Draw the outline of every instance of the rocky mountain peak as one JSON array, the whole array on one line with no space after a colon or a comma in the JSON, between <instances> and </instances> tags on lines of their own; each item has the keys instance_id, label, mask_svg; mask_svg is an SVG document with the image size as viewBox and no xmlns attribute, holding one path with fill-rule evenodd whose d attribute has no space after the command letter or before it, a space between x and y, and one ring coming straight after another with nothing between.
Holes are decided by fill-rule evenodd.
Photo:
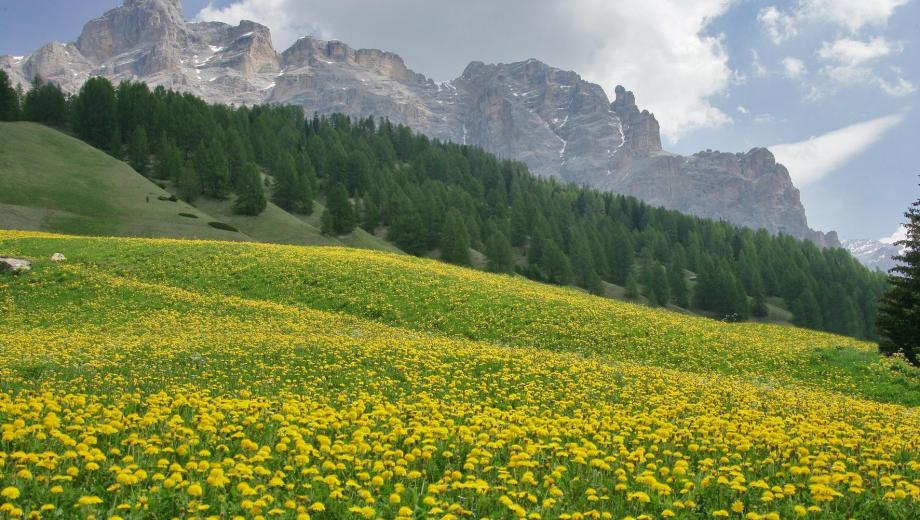
<instances>
[{"instance_id":1,"label":"rocky mountain peak","mask_svg":"<svg viewBox=\"0 0 920 520\"><path fill-rule=\"evenodd\" d=\"M620 118L623 123L623 130L626 142L626 152L634 157L662 151L659 124L652 113L645 110L640 111L636 103L636 98L633 92L627 90L621 85L616 85L615 90L615 100L611 103L610 107Z\"/></svg>"},{"instance_id":2,"label":"rocky mountain peak","mask_svg":"<svg viewBox=\"0 0 920 520\"><path fill-rule=\"evenodd\" d=\"M105 60L145 44L172 43L181 45L187 42L187 29L179 0L127 0L124 4L87 23L77 41L76 46L84 56L97 60Z\"/></svg>"}]
</instances>

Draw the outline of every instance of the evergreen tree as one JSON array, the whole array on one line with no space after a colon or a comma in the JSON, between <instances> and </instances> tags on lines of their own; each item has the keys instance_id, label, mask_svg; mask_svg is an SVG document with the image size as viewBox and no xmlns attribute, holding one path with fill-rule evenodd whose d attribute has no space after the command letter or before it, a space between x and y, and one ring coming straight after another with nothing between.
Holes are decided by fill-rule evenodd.
<instances>
[{"instance_id":1,"label":"evergreen tree","mask_svg":"<svg viewBox=\"0 0 920 520\"><path fill-rule=\"evenodd\" d=\"M637 277L634 271L630 271L626 276L625 285L625 289L624 296L629 299L637 299L640 295L640 291Z\"/></svg>"},{"instance_id":2,"label":"evergreen tree","mask_svg":"<svg viewBox=\"0 0 920 520\"><path fill-rule=\"evenodd\" d=\"M256 165L251 162L247 162L243 167L238 179L235 190L237 195L237 198L234 204L234 212L241 214L254 216L259 214L265 209L267 202L263 189L263 183L260 174Z\"/></svg>"},{"instance_id":3,"label":"evergreen tree","mask_svg":"<svg viewBox=\"0 0 920 520\"><path fill-rule=\"evenodd\" d=\"M671 296L675 304L680 307L685 308L689 308L689 291L684 270L681 266L680 260L675 258L672 263L668 271L667 278Z\"/></svg>"},{"instance_id":4,"label":"evergreen tree","mask_svg":"<svg viewBox=\"0 0 920 520\"><path fill-rule=\"evenodd\" d=\"M514 253L510 241L502 231L497 228L487 233L488 237L486 241L485 254L487 258L487 267L489 271L500 273L510 273L514 272Z\"/></svg>"},{"instance_id":5,"label":"evergreen tree","mask_svg":"<svg viewBox=\"0 0 920 520\"><path fill-rule=\"evenodd\" d=\"M821 314L821 310L813 292L810 288L805 288L793 303L792 310L794 317L793 323L798 326L815 329L820 329L823 323L823 319Z\"/></svg>"},{"instance_id":6,"label":"evergreen tree","mask_svg":"<svg viewBox=\"0 0 920 520\"><path fill-rule=\"evenodd\" d=\"M574 279L575 284L588 290L593 294L603 294L603 286L600 278L595 269L593 261L593 256L584 231L581 227L577 227L571 231L571 247L570 256Z\"/></svg>"},{"instance_id":7,"label":"evergreen tree","mask_svg":"<svg viewBox=\"0 0 920 520\"><path fill-rule=\"evenodd\" d=\"M410 254L421 255L425 250L425 237L427 233L426 228L414 204L403 192L399 191L394 195L387 211L389 228L386 237L404 251Z\"/></svg>"},{"instance_id":8,"label":"evergreen tree","mask_svg":"<svg viewBox=\"0 0 920 520\"><path fill-rule=\"evenodd\" d=\"M335 233L334 226L335 225L334 218L331 212L328 207L323 210L320 218L321 226L321 233L325 235L332 235Z\"/></svg>"},{"instance_id":9,"label":"evergreen tree","mask_svg":"<svg viewBox=\"0 0 920 520\"><path fill-rule=\"evenodd\" d=\"M287 211L292 211L296 210L300 198L301 188L297 172L295 163L291 155L287 153L283 153L275 162L271 173L273 178L272 193L272 201L281 208Z\"/></svg>"},{"instance_id":10,"label":"evergreen tree","mask_svg":"<svg viewBox=\"0 0 920 520\"><path fill-rule=\"evenodd\" d=\"M899 263L891 271L888 278L889 288L882 298L878 310L877 324L881 339L879 348L881 352L890 355L901 352L912 364L920 366L920 198L906 212L906 237L895 244L904 248L902 253L894 258Z\"/></svg>"},{"instance_id":11,"label":"evergreen tree","mask_svg":"<svg viewBox=\"0 0 920 520\"><path fill-rule=\"evenodd\" d=\"M447 214L444 227L441 238L441 259L450 263L467 266L470 265L470 242L469 235L463 221L463 217L456 208L451 208Z\"/></svg>"},{"instance_id":12,"label":"evergreen tree","mask_svg":"<svg viewBox=\"0 0 920 520\"><path fill-rule=\"evenodd\" d=\"M34 77L31 90L26 94L23 106L23 117L27 120L46 124L61 127L67 123L69 116L66 98L60 88L53 84L43 82L39 76Z\"/></svg>"},{"instance_id":13,"label":"evergreen tree","mask_svg":"<svg viewBox=\"0 0 920 520\"><path fill-rule=\"evenodd\" d=\"M182 158L181 153L171 139L167 138L164 132L159 140L159 145L156 157L155 176L160 179L178 179L182 166Z\"/></svg>"},{"instance_id":14,"label":"evergreen tree","mask_svg":"<svg viewBox=\"0 0 920 520\"><path fill-rule=\"evenodd\" d=\"M659 262L655 262L649 267L648 285L646 288L649 300L660 306L666 306L670 299L670 291L667 274L663 266Z\"/></svg>"},{"instance_id":15,"label":"evergreen tree","mask_svg":"<svg viewBox=\"0 0 920 520\"><path fill-rule=\"evenodd\" d=\"M191 161L186 161L181 168L177 182L177 186L180 197L187 202L193 203L201 193L201 180Z\"/></svg>"},{"instance_id":16,"label":"evergreen tree","mask_svg":"<svg viewBox=\"0 0 920 520\"><path fill-rule=\"evenodd\" d=\"M356 224L355 212L351 202L349 199L347 190L343 183L336 183L330 189L327 195L326 202L326 208L329 212L332 219L332 231L337 235L341 235L349 233L353 230Z\"/></svg>"},{"instance_id":17,"label":"evergreen tree","mask_svg":"<svg viewBox=\"0 0 920 520\"><path fill-rule=\"evenodd\" d=\"M541 268L550 282L560 285L569 285L572 281L572 269L569 260L553 239L548 239L545 244L541 264Z\"/></svg>"},{"instance_id":18,"label":"evergreen tree","mask_svg":"<svg viewBox=\"0 0 920 520\"><path fill-rule=\"evenodd\" d=\"M148 174L149 156L149 148L146 130L143 126L139 126L132 132L128 146L128 161L134 170L141 174L146 176Z\"/></svg>"},{"instance_id":19,"label":"evergreen tree","mask_svg":"<svg viewBox=\"0 0 920 520\"><path fill-rule=\"evenodd\" d=\"M5 71L0 70L0 121L14 121L19 119L20 113L19 97L15 89L13 88L9 78Z\"/></svg>"},{"instance_id":20,"label":"evergreen tree","mask_svg":"<svg viewBox=\"0 0 920 520\"><path fill-rule=\"evenodd\" d=\"M72 122L74 130L81 139L101 150L109 151L113 149L113 137L118 129L116 117L116 105L115 90L107 79L100 77L95 77L88 80L84 84L79 93L73 101ZM116 143L120 147L122 143Z\"/></svg>"}]
</instances>

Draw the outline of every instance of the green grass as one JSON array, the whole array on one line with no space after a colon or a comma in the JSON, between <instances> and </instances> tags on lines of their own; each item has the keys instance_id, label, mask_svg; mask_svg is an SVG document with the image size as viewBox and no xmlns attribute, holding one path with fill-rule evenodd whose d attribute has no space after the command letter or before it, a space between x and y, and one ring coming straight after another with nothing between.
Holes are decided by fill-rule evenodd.
<instances>
[{"instance_id":1,"label":"green grass","mask_svg":"<svg viewBox=\"0 0 920 520\"><path fill-rule=\"evenodd\" d=\"M747 376L765 385L805 384L881 401L920 405L920 379L915 372L905 375L881 363L873 345L847 338L785 326L748 323L730 324L664 310L599 298L571 289L548 286L515 277L490 275L421 258L341 248L304 248L225 243L157 242L130 240L116 242L89 238L19 238L2 241L3 252L41 259L61 250L73 264L96 266L105 272L143 282L244 299L272 302L346 314L412 330L516 346L542 348L616 361L627 361L675 369ZM847 358L815 358L836 347L861 354Z\"/></svg>"},{"instance_id":2,"label":"green grass","mask_svg":"<svg viewBox=\"0 0 920 520\"><path fill-rule=\"evenodd\" d=\"M254 217L233 214L231 200L198 199L193 207L181 201L174 202L161 200L171 194L124 163L74 138L51 128L32 123L0 123L0 217L0 229L32 230L84 235L154 237L226 240L243 240L300 245L335 245L399 252L396 247L360 229L342 237L328 237L319 232L319 218L324 207L317 203L316 211L310 217L291 214L270 203L262 214ZM216 229L207 223L216 221L232 225L238 232Z\"/></svg>"},{"instance_id":3,"label":"green grass","mask_svg":"<svg viewBox=\"0 0 920 520\"><path fill-rule=\"evenodd\" d=\"M182 202L161 201L157 198L169 194L121 162L63 133L32 123L0 123L0 209L0 227L10 229L25 229L76 234L192 238L228 240L248 239L245 235L214 229L206 224L214 218ZM192 219L179 216L182 212L194 214L200 218Z\"/></svg>"}]
</instances>

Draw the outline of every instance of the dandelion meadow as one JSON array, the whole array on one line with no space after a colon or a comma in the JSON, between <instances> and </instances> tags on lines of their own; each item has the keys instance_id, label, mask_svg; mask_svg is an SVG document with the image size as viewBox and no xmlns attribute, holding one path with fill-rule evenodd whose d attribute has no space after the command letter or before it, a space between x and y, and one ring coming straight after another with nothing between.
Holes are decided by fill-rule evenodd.
<instances>
[{"instance_id":1,"label":"dandelion meadow","mask_svg":"<svg viewBox=\"0 0 920 520\"><path fill-rule=\"evenodd\" d=\"M589 296L577 291L453 267L428 260L370 251L219 242L71 237L0 230L0 253L33 259L33 272L0 277L0 518L452 519L725 518L918 518L920 498L920 377L903 363L878 357L873 344L790 327L723 323ZM66 254L66 263L47 260L55 251Z\"/></svg>"}]
</instances>

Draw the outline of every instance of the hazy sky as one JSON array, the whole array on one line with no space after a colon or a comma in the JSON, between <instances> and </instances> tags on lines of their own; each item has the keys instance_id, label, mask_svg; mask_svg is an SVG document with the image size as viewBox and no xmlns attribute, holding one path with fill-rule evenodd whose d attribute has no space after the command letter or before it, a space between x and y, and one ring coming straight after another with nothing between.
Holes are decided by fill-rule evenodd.
<instances>
[{"instance_id":1,"label":"hazy sky","mask_svg":"<svg viewBox=\"0 0 920 520\"><path fill-rule=\"evenodd\" d=\"M617 83L635 91L639 105L654 112L661 124L666 149L687 154L706 148L742 152L754 146L768 146L788 168L801 192L812 228L838 230L843 238L881 238L895 231L908 204L920 195L920 49L920 0L413 0L184 0L186 17L233 22L246 17L272 27L275 46L281 50L302 34L342 40L356 47L375 47L400 53L411 68L439 80L453 79L470 61L505 62L536 58L560 68L575 70L588 80L601 84L610 94ZM86 21L121 3L117 0L0 0L0 54L25 55L49 40L73 41Z\"/></svg>"}]
</instances>

